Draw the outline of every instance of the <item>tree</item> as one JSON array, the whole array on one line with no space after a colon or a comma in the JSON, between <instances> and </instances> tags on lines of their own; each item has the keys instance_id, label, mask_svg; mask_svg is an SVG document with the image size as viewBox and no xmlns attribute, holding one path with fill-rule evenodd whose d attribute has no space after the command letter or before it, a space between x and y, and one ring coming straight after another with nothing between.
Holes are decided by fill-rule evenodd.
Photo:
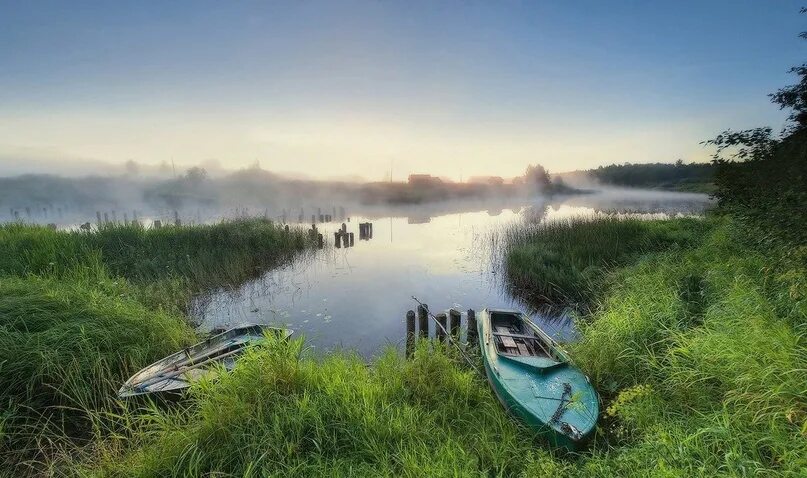
<instances>
[{"instance_id":1,"label":"tree","mask_svg":"<svg viewBox=\"0 0 807 478\"><path fill-rule=\"evenodd\" d=\"M789 73L794 73L799 77L799 81L795 84L786 86L769 95L771 101L779 105L780 109L792 109L789 119L792 122L791 127L793 132L807 127L807 64L803 64L790 68ZM800 32L799 37L803 39L807 39L807 32ZM800 13L807 13L807 8L802 7Z\"/></svg>"},{"instance_id":2,"label":"tree","mask_svg":"<svg viewBox=\"0 0 807 478\"><path fill-rule=\"evenodd\" d=\"M529 188L538 192L543 192L548 190L551 186L551 179L548 171L541 165L537 164L538 165L529 165L526 170L524 176L524 182Z\"/></svg>"},{"instance_id":3,"label":"tree","mask_svg":"<svg viewBox=\"0 0 807 478\"><path fill-rule=\"evenodd\" d=\"M201 167L196 166L189 168L186 172L185 179L190 183L194 185L200 184L207 179L208 175L207 171Z\"/></svg>"},{"instance_id":4,"label":"tree","mask_svg":"<svg viewBox=\"0 0 807 478\"><path fill-rule=\"evenodd\" d=\"M139 174L140 170L140 165L135 161L131 159L127 160L124 166L126 171L126 174L129 175L134 176Z\"/></svg>"}]
</instances>

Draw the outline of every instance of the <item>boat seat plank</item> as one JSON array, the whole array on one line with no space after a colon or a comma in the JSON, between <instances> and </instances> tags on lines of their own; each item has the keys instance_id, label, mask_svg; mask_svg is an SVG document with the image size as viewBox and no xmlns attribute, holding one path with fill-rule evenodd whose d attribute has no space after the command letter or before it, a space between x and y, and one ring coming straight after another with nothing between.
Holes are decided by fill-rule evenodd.
<instances>
[{"instance_id":1,"label":"boat seat plank","mask_svg":"<svg viewBox=\"0 0 807 478\"><path fill-rule=\"evenodd\" d=\"M532 355L527 348L524 343L517 343L518 349L521 355L528 356Z\"/></svg>"}]
</instances>

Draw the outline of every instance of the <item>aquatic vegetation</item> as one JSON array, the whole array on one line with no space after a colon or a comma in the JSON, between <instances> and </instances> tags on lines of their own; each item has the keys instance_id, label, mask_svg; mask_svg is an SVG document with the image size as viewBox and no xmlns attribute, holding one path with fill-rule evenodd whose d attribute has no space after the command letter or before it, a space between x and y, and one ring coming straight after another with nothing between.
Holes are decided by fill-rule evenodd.
<instances>
[{"instance_id":1,"label":"aquatic vegetation","mask_svg":"<svg viewBox=\"0 0 807 478\"><path fill-rule=\"evenodd\" d=\"M706 221L695 218L680 218L673 221L651 221L628 217L604 216L594 216L538 223L515 224L495 236L493 245L504 264L509 284L515 295L535 304L575 304L583 309L591 306L606 288L608 270L630 264L644 254L674 247L691 247L697 245L710 225Z\"/></svg>"}]
</instances>

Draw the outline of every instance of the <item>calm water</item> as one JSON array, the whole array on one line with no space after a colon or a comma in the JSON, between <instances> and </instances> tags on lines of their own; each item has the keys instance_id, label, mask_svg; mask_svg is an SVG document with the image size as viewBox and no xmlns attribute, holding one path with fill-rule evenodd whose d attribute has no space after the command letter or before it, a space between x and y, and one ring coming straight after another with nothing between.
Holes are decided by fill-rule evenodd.
<instances>
[{"instance_id":1,"label":"calm water","mask_svg":"<svg viewBox=\"0 0 807 478\"><path fill-rule=\"evenodd\" d=\"M245 284L237 291L221 291L196 299L191 309L202 330L248 322L285 326L306 337L307 344L321 350L341 347L353 349L369 358L389 343L401 347L405 334L405 313L416 306L413 296L428 304L434 313L455 307L463 311L463 326L467 309L481 310L485 307L526 308L510 295L498 279L488 253L488 238L498 227L522 220L543 221L579 215L601 214L615 209L632 213L658 214L699 213L709 204L706 196L691 194L644 194L623 192L577 196L555 201L518 204L456 204L438 206L434 209L420 208L367 210L350 218L347 231L355 233L355 247L323 250ZM562 341L574 336L571 319L561 314L532 313L533 320ZM359 240L359 222L373 222L373 237L369 240ZM331 243L338 224L324 224L319 226Z\"/></svg>"}]
</instances>

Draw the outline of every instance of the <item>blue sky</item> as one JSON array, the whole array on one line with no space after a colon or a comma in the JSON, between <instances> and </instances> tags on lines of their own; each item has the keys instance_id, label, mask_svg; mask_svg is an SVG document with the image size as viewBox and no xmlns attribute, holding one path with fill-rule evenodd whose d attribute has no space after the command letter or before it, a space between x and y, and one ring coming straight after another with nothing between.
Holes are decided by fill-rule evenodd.
<instances>
[{"instance_id":1,"label":"blue sky","mask_svg":"<svg viewBox=\"0 0 807 478\"><path fill-rule=\"evenodd\" d=\"M796 37L807 25L796 1L614 2L349 1L239 2L57 2L0 0L0 157L65 162L84 160L196 163L213 161L234 169L258 161L267 169L329 177L356 175L378 180L392 167L397 176L420 171L455 177L479 174L515 175L535 161L556 172L615 162L700 161L709 155L698 143L729 127L781 126L785 115L768 102L766 94L793 80L786 69L802 62L805 43Z\"/></svg>"}]
</instances>

